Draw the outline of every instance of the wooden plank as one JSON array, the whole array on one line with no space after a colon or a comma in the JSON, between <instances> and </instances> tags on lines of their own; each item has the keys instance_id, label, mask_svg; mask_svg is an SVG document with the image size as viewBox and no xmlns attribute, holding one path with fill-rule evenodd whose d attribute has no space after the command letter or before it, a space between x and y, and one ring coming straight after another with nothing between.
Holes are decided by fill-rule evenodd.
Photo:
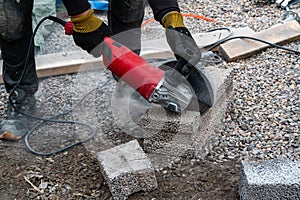
<instances>
[{"instance_id":1,"label":"wooden plank","mask_svg":"<svg viewBox=\"0 0 300 200\"><path fill-rule=\"evenodd\" d=\"M211 44L215 43L228 35L228 31L226 30L216 30L218 31L209 32L205 32L193 34L192 35L196 42L199 47L202 48ZM142 49L154 49L166 51L170 51L170 48L165 38L161 38L163 39L156 39L142 42ZM230 37L237 36L245 36L250 35L255 33L255 31L248 27L243 27L239 28L232 28L232 33Z\"/></svg>"},{"instance_id":2,"label":"wooden plank","mask_svg":"<svg viewBox=\"0 0 300 200\"><path fill-rule=\"evenodd\" d=\"M91 70L100 68L104 68L103 64L102 59L98 58L95 58L87 53L83 51L78 51L74 52L68 52L58 53L43 55L37 55L36 58L36 68L38 77L42 77L58 75L68 73L73 73L78 71ZM0 66L0 83L3 83L2 72L2 61L1 59Z\"/></svg>"},{"instance_id":3,"label":"wooden plank","mask_svg":"<svg viewBox=\"0 0 300 200\"><path fill-rule=\"evenodd\" d=\"M75 51L75 52L47 54L45 55L40 55L36 56L36 62L37 74L39 78L58 75L70 73L74 73L82 71L86 71L99 69L103 69L106 67L103 63L102 57L98 58L95 58L87 53L83 51ZM173 53L169 51L153 49L148 49L141 52L142 57L146 59L161 58L173 58ZM3 83L2 72L2 60L0 60L0 83Z\"/></svg>"},{"instance_id":4,"label":"wooden plank","mask_svg":"<svg viewBox=\"0 0 300 200\"><path fill-rule=\"evenodd\" d=\"M244 58L250 57L251 55L255 54L264 50L270 46L267 44L252 40L244 39L234 39L236 40L229 41L221 45L220 46L219 51L222 55L225 60L229 62ZM282 44L290 42L296 40L300 39L300 26L298 22L294 20L295 21L290 21L282 24L278 24L260 32L250 35L253 37L268 41L269 42L277 44Z\"/></svg>"},{"instance_id":5,"label":"wooden plank","mask_svg":"<svg viewBox=\"0 0 300 200\"><path fill-rule=\"evenodd\" d=\"M38 77L44 77L57 75L77 72L90 70L101 69L105 67L102 61L102 58L95 58L87 53L83 51L74 51L76 52L61 53L57 53L37 56L36 59L37 73Z\"/></svg>"},{"instance_id":6,"label":"wooden plank","mask_svg":"<svg viewBox=\"0 0 300 200\"><path fill-rule=\"evenodd\" d=\"M105 68L101 57L99 58L95 58L84 51L77 51L73 52L63 52L51 54L41 55L36 55L36 60L37 74L39 78L58 75L70 73L75 73L81 71L85 71ZM168 44L165 38L161 39L146 41L142 41L142 47L141 56L147 59L156 59L154 58L169 59L174 58L174 54L172 53ZM207 45L217 41L223 37L227 35L227 31L216 31L209 33L203 33L193 34L197 44L199 44L199 47ZM233 36L242 32L252 32L254 31L246 27L247 28L233 29ZM3 83L2 74L2 60L0 60L0 83Z\"/></svg>"},{"instance_id":7,"label":"wooden plank","mask_svg":"<svg viewBox=\"0 0 300 200\"><path fill-rule=\"evenodd\" d=\"M255 33L255 31L249 27L240 27L242 28L238 28L232 29L232 33L229 37L229 38L233 37L242 36L249 36ZM217 52L215 51L219 51L220 46L221 45L217 46L210 51L212 51Z\"/></svg>"}]
</instances>

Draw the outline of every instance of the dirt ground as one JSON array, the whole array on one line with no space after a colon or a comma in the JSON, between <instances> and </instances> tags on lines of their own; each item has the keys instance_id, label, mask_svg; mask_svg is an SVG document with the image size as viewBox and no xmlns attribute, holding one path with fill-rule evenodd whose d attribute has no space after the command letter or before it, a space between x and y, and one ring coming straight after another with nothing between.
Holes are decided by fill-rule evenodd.
<instances>
[{"instance_id":1,"label":"dirt ground","mask_svg":"<svg viewBox=\"0 0 300 200\"><path fill-rule=\"evenodd\" d=\"M48 157L42 157L36 156L28 152L22 140L17 142L1 142L0 145L0 200L26 199L112 199L109 189L101 173L99 164L97 159L92 156L83 146L78 146L69 150L67 152ZM232 161L230 162L216 163L207 160L191 164L191 159L181 159L181 163L179 167L169 169L167 173L155 171L159 188L151 192L141 192L133 194L128 198L133 200L144 199L221 199L231 199L229 200L238 199L237 194L240 170L240 163Z\"/></svg>"}]
</instances>

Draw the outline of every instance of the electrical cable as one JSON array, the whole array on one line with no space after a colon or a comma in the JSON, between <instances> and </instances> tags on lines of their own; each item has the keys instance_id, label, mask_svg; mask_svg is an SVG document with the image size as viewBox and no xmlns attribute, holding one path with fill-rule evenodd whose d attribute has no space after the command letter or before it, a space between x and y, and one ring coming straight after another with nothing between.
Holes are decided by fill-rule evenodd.
<instances>
[{"instance_id":1,"label":"electrical cable","mask_svg":"<svg viewBox=\"0 0 300 200\"><path fill-rule=\"evenodd\" d=\"M288 51L296 54L300 54L300 51L289 48L279 45L257 38L248 36L242 36L230 37L231 34L232 36L232 30L228 28L224 27L225 28L221 28L213 29L206 32L210 32L218 30L223 30L221 29L228 30L229 32L229 34L227 35L222 39L214 43L202 47L208 51L210 51L221 44L228 41L235 39L248 39L257 41L263 43L267 44L276 48ZM203 62L220 63L223 59L219 56L217 54L213 54L216 59L215 61L211 62L212 61L205 59L207 60L201 59L202 63Z\"/></svg>"},{"instance_id":2,"label":"electrical cable","mask_svg":"<svg viewBox=\"0 0 300 200\"><path fill-rule=\"evenodd\" d=\"M212 46L207 49L209 51L213 49L219 45L230 40L237 39L247 39L254 40L259 42L264 43L277 48L280 49L288 51L296 54L300 54L300 51L289 48L279 45L269 42L268 41L253 37L247 36L235 36L237 37L226 38L228 39L220 40L220 41L216 43Z\"/></svg>"},{"instance_id":3,"label":"electrical cable","mask_svg":"<svg viewBox=\"0 0 300 200\"><path fill-rule=\"evenodd\" d=\"M214 23L216 22L216 20L200 15L193 14L189 13L182 13L182 16L185 17L193 17L191 18L199 19ZM142 27L151 22L155 21L155 19L153 18L149 18L149 19L144 21L141 26L142 26Z\"/></svg>"},{"instance_id":4,"label":"electrical cable","mask_svg":"<svg viewBox=\"0 0 300 200\"><path fill-rule=\"evenodd\" d=\"M208 44L202 47L204 48L208 48L206 47L212 46L219 42L219 41L224 40L228 38L232 35L233 31L231 28L225 27L219 27L221 28L217 28L206 31L208 33L220 30L227 30L228 32L228 34L224 37L221 39L219 37L218 41L214 42L210 44Z\"/></svg>"},{"instance_id":5,"label":"electrical cable","mask_svg":"<svg viewBox=\"0 0 300 200\"><path fill-rule=\"evenodd\" d=\"M95 136L96 132L90 125L78 122L65 120L54 120L54 118L56 118L60 116L66 115L73 111L89 94L99 88L99 86L91 90L84 96L81 99L73 108L62 113L48 118L36 117L38 116L31 115L17 108L14 104L12 98L17 88L20 84L24 77L25 71L26 71L29 59L30 53L33 47L34 39L36 33L41 25L44 21L49 20L56 22L62 25L66 25L66 22L61 19L58 18L53 16L48 16L41 19L35 28L30 40L28 49L24 65L24 68L20 77L20 78L12 90L10 91L9 96L9 102L15 110L16 110L21 114L27 117L42 121L26 133L24 137L25 144L29 151L34 154L41 156L48 156L60 153L80 144L81 144L89 140L93 137ZM63 123L75 124L79 125L84 126L91 130L92 134L91 134L85 138L77 142L75 142L71 144L54 151L50 152L42 152L34 150L31 146L29 140L29 136L46 122ZM101 86L105 86L111 79L109 79Z\"/></svg>"},{"instance_id":6,"label":"electrical cable","mask_svg":"<svg viewBox=\"0 0 300 200\"><path fill-rule=\"evenodd\" d=\"M89 125L83 123L72 121L55 120L51 120L51 119L56 118L60 116L66 115L73 111L76 107L78 107L87 96L99 88L100 88L100 86L97 87L91 90L86 94L77 102L73 108L62 113L43 120L42 122L38 124L34 127L26 134L24 138L25 144L29 151L33 153L34 154L42 156L48 156L60 153L65 151L73 147L83 143L86 142L91 139L96 135L96 131ZM81 125L86 127L91 130L92 134L91 134L85 138L79 141L66 146L57 150L55 150L51 152L43 152L35 150L31 147L29 140L29 136L36 130L42 126L42 125L47 122L65 123L76 124ZM111 81L111 78L101 85L101 87L106 86L109 81Z\"/></svg>"},{"instance_id":7,"label":"electrical cable","mask_svg":"<svg viewBox=\"0 0 300 200\"><path fill-rule=\"evenodd\" d=\"M44 21L49 20L59 23L63 22L64 21L60 19L55 17L51 16L47 16L47 17L42 18L36 26L30 40L28 48L27 53L24 64L24 66L21 76L20 74L20 78L9 94L9 102L15 110L16 110L21 114L28 117L38 120L45 120L45 119L34 116L24 112L16 107L15 106L12 100L12 96L15 95L14 93L20 84L24 77L26 69L27 69L28 61L29 63L30 51L32 50L34 41L34 38L39 28Z\"/></svg>"}]
</instances>

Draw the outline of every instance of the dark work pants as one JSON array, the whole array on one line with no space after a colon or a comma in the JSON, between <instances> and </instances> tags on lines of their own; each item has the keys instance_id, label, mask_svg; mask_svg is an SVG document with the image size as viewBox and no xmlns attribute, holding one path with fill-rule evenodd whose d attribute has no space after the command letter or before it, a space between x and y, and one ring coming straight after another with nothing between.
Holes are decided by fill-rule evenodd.
<instances>
[{"instance_id":1,"label":"dark work pants","mask_svg":"<svg viewBox=\"0 0 300 200\"><path fill-rule=\"evenodd\" d=\"M32 34L32 21L31 17L33 4L33 0L19 0L18 4L16 0L4 0L0 2L0 43L3 61L3 75L5 86L8 92L17 84L24 69L29 42ZM141 24L143 20L146 0L109 0L108 23L113 33L116 40L119 41L133 50L139 54L141 46ZM23 89L28 93L35 93L38 88L38 79L36 74L36 70L34 56L34 50L31 49L28 59L26 70L18 88ZM165 14L170 11L179 11L177 0L149 0L149 4L153 10L154 16L157 21L160 21Z\"/></svg>"},{"instance_id":2,"label":"dark work pants","mask_svg":"<svg viewBox=\"0 0 300 200\"><path fill-rule=\"evenodd\" d=\"M5 0L0 3L0 19L1 23L0 28L0 42L1 50L3 61L3 78L6 90L9 92L15 87L20 79L25 67L25 61L28 53L27 65L26 70L20 83L17 88L24 90L28 94L33 94L37 91L38 87L38 80L36 72L35 60L34 55L34 46L29 52L29 42L31 38L32 34L32 21L31 17L33 4L33 0L21 0L18 4L16 0Z\"/></svg>"},{"instance_id":3,"label":"dark work pants","mask_svg":"<svg viewBox=\"0 0 300 200\"><path fill-rule=\"evenodd\" d=\"M146 0L109 0L108 19L108 24L112 31L114 35L114 39L120 42L138 54L139 54L141 46L141 26L144 16L144 12ZM149 0L149 4L153 11L155 19L160 22L165 14L171 11L180 11L178 5L177 0Z\"/></svg>"}]
</instances>

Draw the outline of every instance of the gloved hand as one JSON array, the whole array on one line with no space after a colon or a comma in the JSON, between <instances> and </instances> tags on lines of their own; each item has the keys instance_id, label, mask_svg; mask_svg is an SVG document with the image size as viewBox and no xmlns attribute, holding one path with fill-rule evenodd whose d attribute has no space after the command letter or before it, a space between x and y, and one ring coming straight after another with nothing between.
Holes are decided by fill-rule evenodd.
<instances>
[{"instance_id":1,"label":"gloved hand","mask_svg":"<svg viewBox=\"0 0 300 200\"><path fill-rule=\"evenodd\" d=\"M166 35L167 41L171 49L174 53L178 61L181 58L193 65L197 64L199 61L201 57L201 52L191 34L184 24L182 15L178 12L177 11L173 11L168 13L162 18L162 24L166 30Z\"/></svg>"},{"instance_id":2,"label":"gloved hand","mask_svg":"<svg viewBox=\"0 0 300 200\"><path fill-rule=\"evenodd\" d=\"M110 36L111 32L107 25L100 19L96 16L94 14L94 10L89 10L87 13L82 16L76 17L71 17L71 20L73 24L73 33L72 33L75 44L80 47L84 50L91 54L95 57L100 57L101 55L101 45L105 36Z\"/></svg>"}]
</instances>

